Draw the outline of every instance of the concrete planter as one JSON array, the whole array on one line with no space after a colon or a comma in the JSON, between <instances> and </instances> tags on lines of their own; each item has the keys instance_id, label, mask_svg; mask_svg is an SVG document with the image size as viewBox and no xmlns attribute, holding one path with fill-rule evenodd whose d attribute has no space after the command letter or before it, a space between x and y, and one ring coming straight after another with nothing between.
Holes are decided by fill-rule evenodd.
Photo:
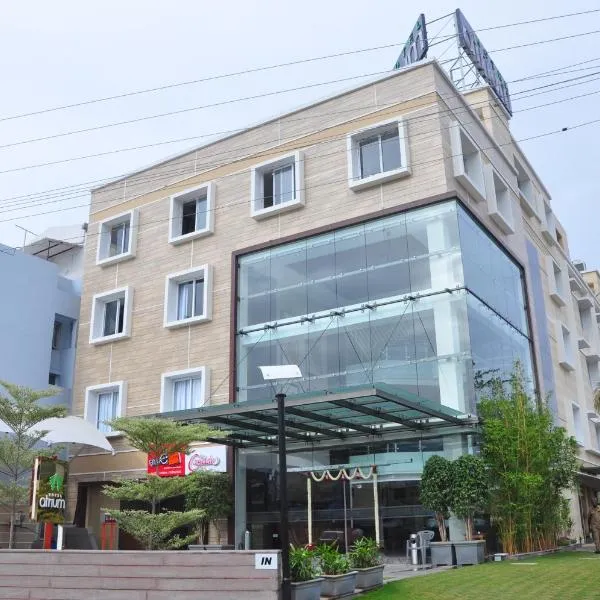
<instances>
[{"instance_id":1,"label":"concrete planter","mask_svg":"<svg viewBox=\"0 0 600 600\"><path fill-rule=\"evenodd\" d=\"M479 564L485 562L485 540L477 540L475 541L465 541L453 542L456 555L456 563L458 566Z\"/></svg>"},{"instance_id":2,"label":"concrete planter","mask_svg":"<svg viewBox=\"0 0 600 600\"><path fill-rule=\"evenodd\" d=\"M320 600L323 577L303 582L291 582L291 600Z\"/></svg>"},{"instance_id":3,"label":"concrete planter","mask_svg":"<svg viewBox=\"0 0 600 600\"><path fill-rule=\"evenodd\" d=\"M430 548L431 552L431 560L432 566L445 565L451 566L456 564L454 553L453 542L431 542Z\"/></svg>"},{"instance_id":4,"label":"concrete planter","mask_svg":"<svg viewBox=\"0 0 600 600\"><path fill-rule=\"evenodd\" d=\"M357 571L353 571L340 575L323 575L323 582L321 590L321 595L330 598L341 598L353 594L356 586L356 581Z\"/></svg>"},{"instance_id":5,"label":"concrete planter","mask_svg":"<svg viewBox=\"0 0 600 600\"><path fill-rule=\"evenodd\" d=\"M383 578L384 564L372 567L360 569L356 569L357 573L356 580L356 588L363 590L369 590L383 585Z\"/></svg>"}]
</instances>

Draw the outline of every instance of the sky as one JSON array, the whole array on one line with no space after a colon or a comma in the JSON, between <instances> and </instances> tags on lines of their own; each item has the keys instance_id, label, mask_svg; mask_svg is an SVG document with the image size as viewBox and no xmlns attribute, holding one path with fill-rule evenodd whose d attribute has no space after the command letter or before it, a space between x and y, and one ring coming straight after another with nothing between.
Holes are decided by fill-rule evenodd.
<instances>
[{"instance_id":1,"label":"sky","mask_svg":"<svg viewBox=\"0 0 600 600\"><path fill-rule=\"evenodd\" d=\"M490 2L464 0L460 5L434 0L411 3L387 0L305 0L298 2L224 0L220 2L136 0L4 2L0 33L0 243L19 247L27 240L21 226L38 235L48 227L85 223L89 217L89 187L207 142L216 133L242 128L364 82L366 77L392 67L420 12L425 12L430 40L438 41L453 31L449 19L439 19L460 7L474 30L600 8L597 0L541 0ZM479 37L509 84L515 110L510 129L518 140L600 119L600 65L600 12L480 32ZM522 143L522 147L552 196L553 209L567 230L572 258L586 260L588 268L600 267L597 209L600 122ZM19 118L9 117L165 85L208 78L203 82ZM316 57L382 46L386 48L230 77L215 76ZM188 108L180 114L70 135L60 134ZM563 41L494 52L507 47L563 36L577 36ZM584 61L553 78L519 79ZM584 75L591 77L562 84L564 89L538 87ZM110 154L44 166L40 164L106 152ZM584 94L590 95L539 108L529 108ZM444 44L430 50L430 56L442 54ZM264 94L268 96L237 102L231 100ZM112 152L157 143L152 147ZM303 90L283 91L310 85ZM55 136L38 142L31 139Z\"/></svg>"}]
</instances>

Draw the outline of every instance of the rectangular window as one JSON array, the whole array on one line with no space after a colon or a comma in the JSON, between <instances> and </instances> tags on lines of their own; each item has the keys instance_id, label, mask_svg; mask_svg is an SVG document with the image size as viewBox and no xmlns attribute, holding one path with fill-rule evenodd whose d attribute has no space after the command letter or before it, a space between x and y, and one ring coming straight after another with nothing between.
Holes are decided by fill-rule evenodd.
<instances>
[{"instance_id":1,"label":"rectangular window","mask_svg":"<svg viewBox=\"0 0 600 600\"><path fill-rule=\"evenodd\" d=\"M211 271L209 265L198 266L178 273L167 275L165 291L164 322L164 327L178 327L207 321L211 319Z\"/></svg>"},{"instance_id":2,"label":"rectangular window","mask_svg":"<svg viewBox=\"0 0 600 600\"><path fill-rule=\"evenodd\" d=\"M132 305L133 301L133 288L129 286L94 295L92 302L92 310L89 343L94 344L101 344L129 337L131 333Z\"/></svg>"},{"instance_id":3,"label":"rectangular window","mask_svg":"<svg viewBox=\"0 0 600 600\"><path fill-rule=\"evenodd\" d=\"M97 254L96 260L97 264L103 267L135 257L137 236L138 208L133 210L99 222Z\"/></svg>"},{"instance_id":4,"label":"rectangular window","mask_svg":"<svg viewBox=\"0 0 600 600\"><path fill-rule=\"evenodd\" d=\"M184 202L182 205L182 220L181 235L187 235L202 230L206 230L207 216L207 209L208 201L206 195L190 201Z\"/></svg>"},{"instance_id":5,"label":"rectangular window","mask_svg":"<svg viewBox=\"0 0 600 600\"><path fill-rule=\"evenodd\" d=\"M208 236L214 232L214 205L215 187L214 183L210 182L171 196L170 205L169 244L181 244L190 240Z\"/></svg>"},{"instance_id":6,"label":"rectangular window","mask_svg":"<svg viewBox=\"0 0 600 600\"><path fill-rule=\"evenodd\" d=\"M120 255L129 251L129 237L130 223L128 221L117 224L110 229L110 239L109 256L111 257Z\"/></svg>"},{"instance_id":7,"label":"rectangular window","mask_svg":"<svg viewBox=\"0 0 600 600\"><path fill-rule=\"evenodd\" d=\"M361 178L364 178L384 172L393 170L401 167L401 158L398 129L391 131L376 135L364 140L359 143Z\"/></svg>"},{"instance_id":8,"label":"rectangular window","mask_svg":"<svg viewBox=\"0 0 600 600\"><path fill-rule=\"evenodd\" d=\"M103 335L106 336L118 334L123 332L124 314L124 299L120 298L106 303L104 311L104 320Z\"/></svg>"},{"instance_id":9,"label":"rectangular window","mask_svg":"<svg viewBox=\"0 0 600 600\"><path fill-rule=\"evenodd\" d=\"M62 323L59 321L55 321L54 324L52 342L52 349L59 349L62 329Z\"/></svg>"},{"instance_id":10,"label":"rectangular window","mask_svg":"<svg viewBox=\"0 0 600 600\"><path fill-rule=\"evenodd\" d=\"M198 279L181 283L178 285L178 305L177 316L178 320L199 316L203 315L204 303L204 279Z\"/></svg>"},{"instance_id":11,"label":"rectangular window","mask_svg":"<svg viewBox=\"0 0 600 600\"><path fill-rule=\"evenodd\" d=\"M173 410L176 411L190 409L198 407L201 405L202 393L202 381L201 377L192 377L190 378L175 380L173 383Z\"/></svg>"},{"instance_id":12,"label":"rectangular window","mask_svg":"<svg viewBox=\"0 0 600 600\"><path fill-rule=\"evenodd\" d=\"M60 382L60 378L58 374L53 373L49 373L49 376L48 381L49 385L58 386L60 385L59 380Z\"/></svg>"},{"instance_id":13,"label":"rectangular window","mask_svg":"<svg viewBox=\"0 0 600 600\"><path fill-rule=\"evenodd\" d=\"M295 196L294 173L294 163L286 166L265 172L263 176L263 187L264 193L263 204L263 208L267 208L279 205L292 200Z\"/></svg>"},{"instance_id":14,"label":"rectangular window","mask_svg":"<svg viewBox=\"0 0 600 600\"><path fill-rule=\"evenodd\" d=\"M465 188L473 197L477 201L486 200L486 193L483 168L483 162L480 150L475 142L466 131L458 122L454 121L449 129L454 176Z\"/></svg>"},{"instance_id":15,"label":"rectangular window","mask_svg":"<svg viewBox=\"0 0 600 600\"><path fill-rule=\"evenodd\" d=\"M574 436L576 440L580 445L584 445L584 440L583 427L580 407L572 403L572 412L574 427Z\"/></svg>"},{"instance_id":16,"label":"rectangular window","mask_svg":"<svg viewBox=\"0 0 600 600\"><path fill-rule=\"evenodd\" d=\"M124 381L116 381L110 383L91 386L86 388L85 392L84 419L106 435L113 435L118 434L107 423L118 417L123 416L127 398L127 383Z\"/></svg>"},{"instance_id":17,"label":"rectangular window","mask_svg":"<svg viewBox=\"0 0 600 600\"><path fill-rule=\"evenodd\" d=\"M210 388L209 382L210 378L210 373L208 367L202 366L162 374L161 379L161 387L160 412L169 412L187 410L198 408L206 404L208 395Z\"/></svg>"},{"instance_id":18,"label":"rectangular window","mask_svg":"<svg viewBox=\"0 0 600 600\"><path fill-rule=\"evenodd\" d=\"M116 391L108 391L110 392L99 393L97 396L97 408L96 427L103 432L111 432L112 428L107 423L118 416L119 393Z\"/></svg>"}]
</instances>

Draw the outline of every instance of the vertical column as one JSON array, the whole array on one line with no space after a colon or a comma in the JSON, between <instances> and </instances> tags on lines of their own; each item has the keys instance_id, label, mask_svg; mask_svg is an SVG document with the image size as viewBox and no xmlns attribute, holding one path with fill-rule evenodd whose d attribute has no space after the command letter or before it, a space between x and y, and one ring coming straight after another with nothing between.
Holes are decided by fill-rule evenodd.
<instances>
[{"instance_id":1,"label":"vertical column","mask_svg":"<svg viewBox=\"0 0 600 600\"><path fill-rule=\"evenodd\" d=\"M245 532L248 526L246 511L247 506L246 499L246 455L241 451L237 449L234 451L235 469L235 509L234 524L235 538L233 541L237 549L241 543L243 548Z\"/></svg>"},{"instance_id":2,"label":"vertical column","mask_svg":"<svg viewBox=\"0 0 600 600\"><path fill-rule=\"evenodd\" d=\"M444 456L449 460L453 460L464 454L468 451L466 436L459 434L444 436L443 440L444 448ZM451 514L448 520L449 534L450 541L462 541L466 539L466 531L464 521Z\"/></svg>"}]
</instances>

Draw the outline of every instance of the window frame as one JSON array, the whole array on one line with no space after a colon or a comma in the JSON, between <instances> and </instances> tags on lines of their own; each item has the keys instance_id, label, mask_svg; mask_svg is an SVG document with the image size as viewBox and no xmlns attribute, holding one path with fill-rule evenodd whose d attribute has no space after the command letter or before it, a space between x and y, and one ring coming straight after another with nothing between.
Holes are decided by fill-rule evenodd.
<instances>
[{"instance_id":1,"label":"window frame","mask_svg":"<svg viewBox=\"0 0 600 600\"><path fill-rule=\"evenodd\" d=\"M564 323L557 321L555 324L558 349L559 364L565 371L574 371L576 358L575 346L572 333ZM567 337L565 341L565 333Z\"/></svg>"},{"instance_id":2,"label":"window frame","mask_svg":"<svg viewBox=\"0 0 600 600\"><path fill-rule=\"evenodd\" d=\"M133 300L133 289L130 285L93 295L92 303L92 312L90 324L89 343L94 345L98 345L129 338L131 334L132 308ZM105 317L105 310L108 303L122 298L124 302L123 317L123 330L119 333L104 335Z\"/></svg>"},{"instance_id":3,"label":"window frame","mask_svg":"<svg viewBox=\"0 0 600 600\"><path fill-rule=\"evenodd\" d=\"M512 191L496 169L489 162L485 167L486 198L489 216L504 234L509 235L515 233L515 226L513 206L514 206ZM499 199L498 188L499 186L503 188L501 191L502 196Z\"/></svg>"},{"instance_id":4,"label":"window frame","mask_svg":"<svg viewBox=\"0 0 600 600\"><path fill-rule=\"evenodd\" d=\"M566 268L561 266L557 260L551 255L547 255L547 272L549 284L549 294L551 298L557 306L562 307L566 306L570 289L570 285ZM560 278L560 286L563 290L559 289L559 280L557 276Z\"/></svg>"},{"instance_id":5,"label":"window frame","mask_svg":"<svg viewBox=\"0 0 600 600\"><path fill-rule=\"evenodd\" d=\"M175 245L182 244L190 240L206 237L214 233L214 220L215 206L216 186L213 181L196 186L191 187L170 196L170 213L168 243ZM194 199L194 196L203 194L205 192L207 205L206 212L206 226L202 229L198 229L186 234L177 233L181 228L183 213L183 205L188 202Z\"/></svg>"},{"instance_id":6,"label":"window frame","mask_svg":"<svg viewBox=\"0 0 600 600\"><path fill-rule=\"evenodd\" d=\"M161 375L161 385L160 408L160 413L173 412L180 412L174 410L173 406L174 382L189 379L199 375L201 379L201 396L199 405L192 408L200 408L206 406L210 401L210 369L205 366L197 367L163 373Z\"/></svg>"},{"instance_id":7,"label":"window frame","mask_svg":"<svg viewBox=\"0 0 600 600\"><path fill-rule=\"evenodd\" d=\"M212 269L210 265L207 264L166 275L165 284L163 326L166 328L176 328L210 321L212 318ZM177 319L178 293L180 284L199 279L201 275L204 281L203 298L203 314L182 319Z\"/></svg>"},{"instance_id":8,"label":"window frame","mask_svg":"<svg viewBox=\"0 0 600 600\"><path fill-rule=\"evenodd\" d=\"M517 173L516 177L520 203L526 215L530 217L535 217L539 218L538 211L538 197L536 188L532 177L529 173L523 162L515 154L514 159L514 166Z\"/></svg>"},{"instance_id":9,"label":"window frame","mask_svg":"<svg viewBox=\"0 0 600 600\"><path fill-rule=\"evenodd\" d=\"M96 259L96 265L103 267L134 258L136 254L137 242L137 234L139 218L139 209L133 209L103 220L98 223L98 237ZM112 256L109 255L111 232L113 227L124 223L129 221L129 230L128 251Z\"/></svg>"},{"instance_id":10,"label":"window frame","mask_svg":"<svg viewBox=\"0 0 600 600\"><path fill-rule=\"evenodd\" d=\"M583 447L585 446L585 435L583 419L582 410L579 404L575 402L571 402L571 414L573 421L573 436L575 439L578 446ZM576 420L576 413L578 418Z\"/></svg>"},{"instance_id":11,"label":"window frame","mask_svg":"<svg viewBox=\"0 0 600 600\"><path fill-rule=\"evenodd\" d=\"M376 185L406 177L411 174L407 137L407 128L405 120L401 118L393 118L373 124L347 134L347 151L348 185L351 190L358 191ZM360 143L376 135L381 136L397 127L398 133L398 139L400 154L400 167L388 171L384 171L365 177L361 177L360 154ZM380 163L382 167L383 156L380 152Z\"/></svg>"},{"instance_id":12,"label":"window frame","mask_svg":"<svg viewBox=\"0 0 600 600\"><path fill-rule=\"evenodd\" d=\"M449 127L450 141L450 147L453 169L453 174L455 178L470 194L476 202L486 202L486 186L483 155L480 148L464 127L457 121L453 121ZM471 146L477 162L477 173L468 173L465 163L465 152L467 144Z\"/></svg>"},{"instance_id":13,"label":"window frame","mask_svg":"<svg viewBox=\"0 0 600 600\"><path fill-rule=\"evenodd\" d=\"M116 381L114 382L94 385L86 387L85 391L84 412L84 419L93 425L98 429L98 398L101 393L117 392L118 396L116 416L124 416L127 398L127 383L124 381ZM107 437L116 437L122 435L120 431L110 431L101 433Z\"/></svg>"},{"instance_id":14,"label":"window frame","mask_svg":"<svg viewBox=\"0 0 600 600\"><path fill-rule=\"evenodd\" d=\"M295 151L261 163L253 166L251 172L250 216L256 220L267 218L273 215L283 213L301 208L305 205L304 180L304 153L300 151ZM293 181L294 183L294 194L292 199L275 205L264 208L264 174L275 171L289 165L293 165L294 173ZM263 208L257 208L257 203L261 199L263 203Z\"/></svg>"}]
</instances>

